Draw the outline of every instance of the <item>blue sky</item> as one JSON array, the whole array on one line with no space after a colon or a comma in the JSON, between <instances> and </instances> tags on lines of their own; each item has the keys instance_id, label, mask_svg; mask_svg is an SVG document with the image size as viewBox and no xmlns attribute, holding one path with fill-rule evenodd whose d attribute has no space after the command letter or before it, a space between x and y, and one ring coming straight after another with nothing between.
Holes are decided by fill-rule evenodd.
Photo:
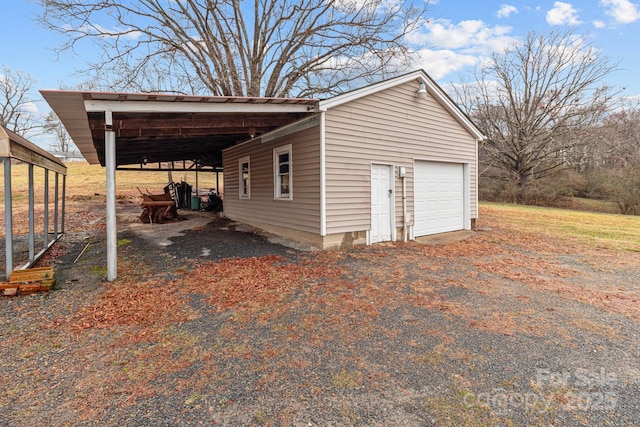
<instances>
[{"instance_id":1,"label":"blue sky","mask_svg":"<svg viewBox=\"0 0 640 427\"><path fill-rule=\"evenodd\" d=\"M569 30L577 34L587 37L590 43L613 62L620 62L619 71L612 75L609 84L619 87L625 87L624 96L640 96L640 49L638 45L640 38L640 2L628 0L583 0L549 1L438 0L431 3L431 20L416 37L429 47L424 53L425 60L422 65L440 84L455 83L459 78L481 62L483 57L507 47L515 39L521 39L530 31L541 33Z\"/></svg>"},{"instance_id":2,"label":"blue sky","mask_svg":"<svg viewBox=\"0 0 640 427\"><path fill-rule=\"evenodd\" d=\"M493 52L503 49L532 30L541 33L570 29L575 33L588 37L590 43L613 61L620 61L619 69L606 83L623 89L622 96L640 98L640 1L624 0L511 1L477 0L431 0L428 15L429 22L410 38L422 57L421 66L443 87L459 81ZM58 58L52 50L62 43L62 37L40 27L34 19L39 7L34 2L26 0L4 0L2 10L2 24L0 28L0 65L29 74L36 80L34 98L41 99L36 89L54 89L73 86L87 80L84 76L77 74L94 53L86 46L74 56L68 55ZM48 107L44 101L36 101L33 108L46 115ZM34 141L47 146L34 136Z\"/></svg>"}]
</instances>

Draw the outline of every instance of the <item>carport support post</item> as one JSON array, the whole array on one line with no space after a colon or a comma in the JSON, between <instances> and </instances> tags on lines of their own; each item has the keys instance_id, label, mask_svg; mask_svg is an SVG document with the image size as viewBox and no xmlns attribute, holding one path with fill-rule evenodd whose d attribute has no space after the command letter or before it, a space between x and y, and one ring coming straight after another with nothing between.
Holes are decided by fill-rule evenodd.
<instances>
[{"instance_id":1,"label":"carport support post","mask_svg":"<svg viewBox=\"0 0 640 427\"><path fill-rule=\"evenodd\" d=\"M29 262L33 262L35 259L35 229L34 222L35 224L34 203L34 165L30 163L28 166L28 204L29 238Z\"/></svg>"},{"instance_id":2,"label":"carport support post","mask_svg":"<svg viewBox=\"0 0 640 427\"><path fill-rule=\"evenodd\" d=\"M49 180L49 169L44 169L44 190L43 201L44 205L43 220L44 225L43 232L43 249L48 248L49 242Z\"/></svg>"},{"instance_id":3,"label":"carport support post","mask_svg":"<svg viewBox=\"0 0 640 427\"><path fill-rule=\"evenodd\" d=\"M196 195L198 198L199 200L199 183L198 166L198 162L196 159L195 164L196 179L195 184L195 190ZM193 209L193 206L190 207ZM193 193L192 196L193 198ZM191 200L190 203L191 205Z\"/></svg>"},{"instance_id":4,"label":"carport support post","mask_svg":"<svg viewBox=\"0 0 640 427\"><path fill-rule=\"evenodd\" d=\"M116 215L116 183L115 178L116 158L115 133L112 129L112 112L108 109L105 113L105 156L106 178L106 200L107 240L107 281L114 281L117 277L117 238Z\"/></svg>"},{"instance_id":5,"label":"carport support post","mask_svg":"<svg viewBox=\"0 0 640 427\"><path fill-rule=\"evenodd\" d=\"M64 234L65 232L65 218L66 198L66 174L62 176L62 198L61 219L61 233Z\"/></svg>"},{"instance_id":6,"label":"carport support post","mask_svg":"<svg viewBox=\"0 0 640 427\"><path fill-rule=\"evenodd\" d=\"M11 157L4 157L3 161L4 173L4 196L5 218L5 247L6 259L5 257L6 265L6 280L9 281L10 274L13 269L13 245L12 222L12 198L11 175Z\"/></svg>"}]
</instances>

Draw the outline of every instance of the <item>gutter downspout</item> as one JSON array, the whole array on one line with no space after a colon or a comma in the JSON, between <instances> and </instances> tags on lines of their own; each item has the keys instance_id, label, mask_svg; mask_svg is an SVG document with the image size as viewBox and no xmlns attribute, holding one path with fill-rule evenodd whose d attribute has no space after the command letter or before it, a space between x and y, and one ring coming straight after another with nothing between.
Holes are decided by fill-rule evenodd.
<instances>
[{"instance_id":1,"label":"gutter downspout","mask_svg":"<svg viewBox=\"0 0 640 427\"><path fill-rule=\"evenodd\" d=\"M406 201L407 197L406 178L403 174L402 179L402 197L403 219L403 242L407 242L407 226L408 222L407 213L407 205Z\"/></svg>"},{"instance_id":2,"label":"gutter downspout","mask_svg":"<svg viewBox=\"0 0 640 427\"><path fill-rule=\"evenodd\" d=\"M320 122L319 126L320 134L320 234L323 238L327 235L326 190L326 148L325 117L325 111L320 110Z\"/></svg>"}]
</instances>

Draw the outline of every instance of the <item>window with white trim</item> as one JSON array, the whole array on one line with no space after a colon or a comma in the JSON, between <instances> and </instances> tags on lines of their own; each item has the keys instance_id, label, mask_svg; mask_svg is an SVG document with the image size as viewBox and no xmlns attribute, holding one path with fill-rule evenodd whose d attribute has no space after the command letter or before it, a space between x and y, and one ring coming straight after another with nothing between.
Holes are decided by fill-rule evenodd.
<instances>
[{"instance_id":1,"label":"window with white trim","mask_svg":"<svg viewBox=\"0 0 640 427\"><path fill-rule=\"evenodd\" d=\"M251 157L247 156L239 159L239 197L242 199L246 199L250 198L250 158Z\"/></svg>"},{"instance_id":2,"label":"window with white trim","mask_svg":"<svg viewBox=\"0 0 640 427\"><path fill-rule=\"evenodd\" d=\"M292 147L290 143L289 145L284 146L273 149L274 157L274 198L290 200L293 198L292 191Z\"/></svg>"}]
</instances>

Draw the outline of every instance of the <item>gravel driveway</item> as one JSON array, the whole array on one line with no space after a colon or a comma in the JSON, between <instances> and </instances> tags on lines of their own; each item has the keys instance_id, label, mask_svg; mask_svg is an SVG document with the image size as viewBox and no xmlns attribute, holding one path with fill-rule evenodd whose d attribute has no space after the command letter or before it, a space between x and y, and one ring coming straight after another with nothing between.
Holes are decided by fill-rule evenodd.
<instances>
[{"instance_id":1,"label":"gravel driveway","mask_svg":"<svg viewBox=\"0 0 640 427\"><path fill-rule=\"evenodd\" d=\"M91 236L69 233L63 240L65 251L56 262L58 287L49 294L0 299L0 426L67 426L90 425L163 426L221 425L325 426L636 425L640 419L639 254L550 239L501 229L495 220L481 219L480 230L464 240L437 246L412 242L326 252L302 250L270 242L268 236L239 230L227 220L211 218L203 223L194 223L162 244L125 226L119 235L119 279L111 284L103 282L105 253L102 232Z\"/></svg>"}]
</instances>

